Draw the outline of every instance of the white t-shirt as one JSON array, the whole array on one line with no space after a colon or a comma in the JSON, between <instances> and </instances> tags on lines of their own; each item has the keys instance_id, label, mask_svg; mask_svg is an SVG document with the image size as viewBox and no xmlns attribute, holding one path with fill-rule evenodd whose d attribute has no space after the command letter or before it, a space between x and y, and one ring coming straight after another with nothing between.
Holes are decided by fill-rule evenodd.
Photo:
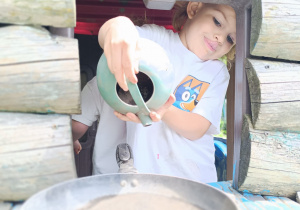
<instances>
[{"instance_id":1,"label":"white t-shirt","mask_svg":"<svg viewBox=\"0 0 300 210\"><path fill-rule=\"evenodd\" d=\"M135 166L140 173L151 173L169 175L193 180L206 183L217 181L216 171L214 163L214 155L215 149L212 135L219 133L220 122L223 103L229 80L229 75L227 69L223 63L219 61L208 61L204 62L186 48L182 43L177 33L155 25L147 25L137 28L141 37L149 39L156 42L164 48L173 66L174 74L171 81L165 81L169 84L173 84L174 93L176 97L176 101L174 105L181 109L202 115L212 123L207 133L201 138L195 141L191 141L179 135L168 127L164 122L157 122L148 127L144 127L140 124L129 122L127 124L127 136L126 133L126 124L115 117L112 110L102 98L98 90L95 78L88 83L82 92L82 115L73 115L72 118L89 126L100 116L99 124L94 148L93 163L93 174L108 173L113 173L118 171L117 164L115 158L115 149L118 144L126 141L132 147Z\"/></svg>"},{"instance_id":2,"label":"white t-shirt","mask_svg":"<svg viewBox=\"0 0 300 210\"><path fill-rule=\"evenodd\" d=\"M148 127L144 127L140 124L129 122L127 125L127 142L131 145L133 152L135 166L140 173L155 173L175 176L189 179L205 183L217 181L217 177L214 162L214 155L215 151L213 139L213 134L218 134L219 130L223 104L229 80L229 74L225 65L220 61L215 60L205 61L200 60L197 56L186 48L182 43L177 33L155 25L145 25L142 27L137 27L140 37L149 39L156 42L164 48L173 66L175 77L172 77L174 93L176 97L175 106L184 110L193 112L201 115L211 122L211 126L205 135L201 138L195 141L191 141L178 134L171 129L163 122L154 123Z\"/></svg>"},{"instance_id":3,"label":"white t-shirt","mask_svg":"<svg viewBox=\"0 0 300 210\"><path fill-rule=\"evenodd\" d=\"M113 110L104 100L100 94L98 89L96 77L94 77L83 89L81 95L81 101L82 113L79 115L72 115L72 119L80 122L90 127L96 120L99 120L96 137L95 139L94 150L92 159L93 165L93 174L117 173L119 168L116 161L116 149L118 144L126 142L126 123L120 120L113 114Z\"/></svg>"}]
</instances>

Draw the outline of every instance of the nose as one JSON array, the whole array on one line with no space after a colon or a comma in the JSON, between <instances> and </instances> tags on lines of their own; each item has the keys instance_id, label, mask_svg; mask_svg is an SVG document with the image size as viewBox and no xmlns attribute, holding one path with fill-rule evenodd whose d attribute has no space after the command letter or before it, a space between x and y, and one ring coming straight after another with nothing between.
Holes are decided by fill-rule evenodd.
<instances>
[{"instance_id":1,"label":"nose","mask_svg":"<svg viewBox=\"0 0 300 210\"><path fill-rule=\"evenodd\" d=\"M214 36L215 40L220 44L218 45L222 45L223 44L225 40L225 36L222 34L215 34Z\"/></svg>"}]
</instances>

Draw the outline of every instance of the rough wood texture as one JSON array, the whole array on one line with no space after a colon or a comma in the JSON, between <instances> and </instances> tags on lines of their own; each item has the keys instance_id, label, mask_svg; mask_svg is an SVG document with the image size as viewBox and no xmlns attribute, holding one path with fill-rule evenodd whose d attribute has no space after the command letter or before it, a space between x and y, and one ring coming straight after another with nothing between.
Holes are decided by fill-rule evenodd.
<instances>
[{"instance_id":1,"label":"rough wood texture","mask_svg":"<svg viewBox=\"0 0 300 210\"><path fill-rule=\"evenodd\" d=\"M0 200L0 210L11 210L13 206L13 204L11 203L5 202L1 202Z\"/></svg>"},{"instance_id":2,"label":"rough wood texture","mask_svg":"<svg viewBox=\"0 0 300 210\"><path fill-rule=\"evenodd\" d=\"M288 131L299 132L300 130L300 64L277 62L275 62L260 60L247 59L245 67L246 69L250 95L252 115L253 125L255 129L266 130L271 130Z\"/></svg>"},{"instance_id":3,"label":"rough wood texture","mask_svg":"<svg viewBox=\"0 0 300 210\"><path fill-rule=\"evenodd\" d=\"M238 184L238 191L248 192L255 194L278 196L288 197L295 200L296 193L300 188L300 133L278 132L270 132L253 129L249 115L245 115L242 132L240 160Z\"/></svg>"},{"instance_id":4,"label":"rough wood texture","mask_svg":"<svg viewBox=\"0 0 300 210\"><path fill-rule=\"evenodd\" d=\"M48 115L20 113L2 113L0 115L0 157L0 200L9 200L16 201L26 199L39 191L54 184L70 179L76 178L76 171L75 167L71 131L71 120L69 115L48 114Z\"/></svg>"},{"instance_id":5,"label":"rough wood texture","mask_svg":"<svg viewBox=\"0 0 300 210\"><path fill-rule=\"evenodd\" d=\"M75 0L62 0L58 1L54 0L43 1L37 0L28 0L24 1L14 0L1 0L0 15L0 22L4 23L21 24L44 25L58 27L76 27L76 5Z\"/></svg>"},{"instance_id":6,"label":"rough wood texture","mask_svg":"<svg viewBox=\"0 0 300 210\"><path fill-rule=\"evenodd\" d=\"M250 51L252 55L291 60L300 61L300 29L299 25L300 17L300 4L299 0L288 0L284 1L280 0L253 0L252 3L251 28Z\"/></svg>"},{"instance_id":7,"label":"rough wood texture","mask_svg":"<svg viewBox=\"0 0 300 210\"><path fill-rule=\"evenodd\" d=\"M77 40L58 36L53 36L45 29L41 27L17 26L0 27L0 111L7 111L53 113L60 113L71 114L80 113L81 109L80 104L80 75L78 45Z\"/></svg>"}]
</instances>

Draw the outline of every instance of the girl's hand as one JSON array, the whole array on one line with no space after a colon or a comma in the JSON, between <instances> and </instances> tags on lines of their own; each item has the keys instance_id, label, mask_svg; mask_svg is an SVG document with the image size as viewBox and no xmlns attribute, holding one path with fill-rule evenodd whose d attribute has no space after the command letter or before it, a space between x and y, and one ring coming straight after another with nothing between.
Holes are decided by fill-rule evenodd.
<instances>
[{"instance_id":1,"label":"girl's hand","mask_svg":"<svg viewBox=\"0 0 300 210\"><path fill-rule=\"evenodd\" d=\"M175 96L172 94L171 94L167 102L161 107L157 110L155 111L151 111L150 116L153 122L157 122L161 120L162 119L164 114L168 111L168 109L175 101ZM120 113L115 111L114 114L120 119L124 121L130 121L138 123L141 123L140 119L133 113L128 113L125 115L124 115Z\"/></svg>"},{"instance_id":2,"label":"girl's hand","mask_svg":"<svg viewBox=\"0 0 300 210\"><path fill-rule=\"evenodd\" d=\"M139 37L138 32L131 20L125 17L118 17L112 19L108 21L100 28L99 35L99 42L104 51L110 71L114 74L117 81L120 86L124 91L128 90L126 78L133 83L137 83L137 78L135 74L139 73L138 72L138 41Z\"/></svg>"},{"instance_id":3,"label":"girl's hand","mask_svg":"<svg viewBox=\"0 0 300 210\"><path fill-rule=\"evenodd\" d=\"M73 144L74 152L78 155L82 149L82 147L79 141L80 140L77 140L73 142Z\"/></svg>"}]
</instances>

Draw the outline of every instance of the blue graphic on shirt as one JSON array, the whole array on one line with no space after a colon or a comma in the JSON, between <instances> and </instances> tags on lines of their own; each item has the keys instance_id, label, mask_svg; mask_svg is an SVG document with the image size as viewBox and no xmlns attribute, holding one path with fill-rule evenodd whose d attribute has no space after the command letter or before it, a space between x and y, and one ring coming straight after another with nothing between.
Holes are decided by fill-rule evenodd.
<instances>
[{"instance_id":1,"label":"blue graphic on shirt","mask_svg":"<svg viewBox=\"0 0 300 210\"><path fill-rule=\"evenodd\" d=\"M173 105L178 108L188 112L192 111L188 108L193 107L195 107L196 106L198 102L197 98L199 94L199 89L201 89L202 83L192 88L190 86L192 82L192 80L189 80L179 85L175 93L176 101Z\"/></svg>"}]
</instances>

